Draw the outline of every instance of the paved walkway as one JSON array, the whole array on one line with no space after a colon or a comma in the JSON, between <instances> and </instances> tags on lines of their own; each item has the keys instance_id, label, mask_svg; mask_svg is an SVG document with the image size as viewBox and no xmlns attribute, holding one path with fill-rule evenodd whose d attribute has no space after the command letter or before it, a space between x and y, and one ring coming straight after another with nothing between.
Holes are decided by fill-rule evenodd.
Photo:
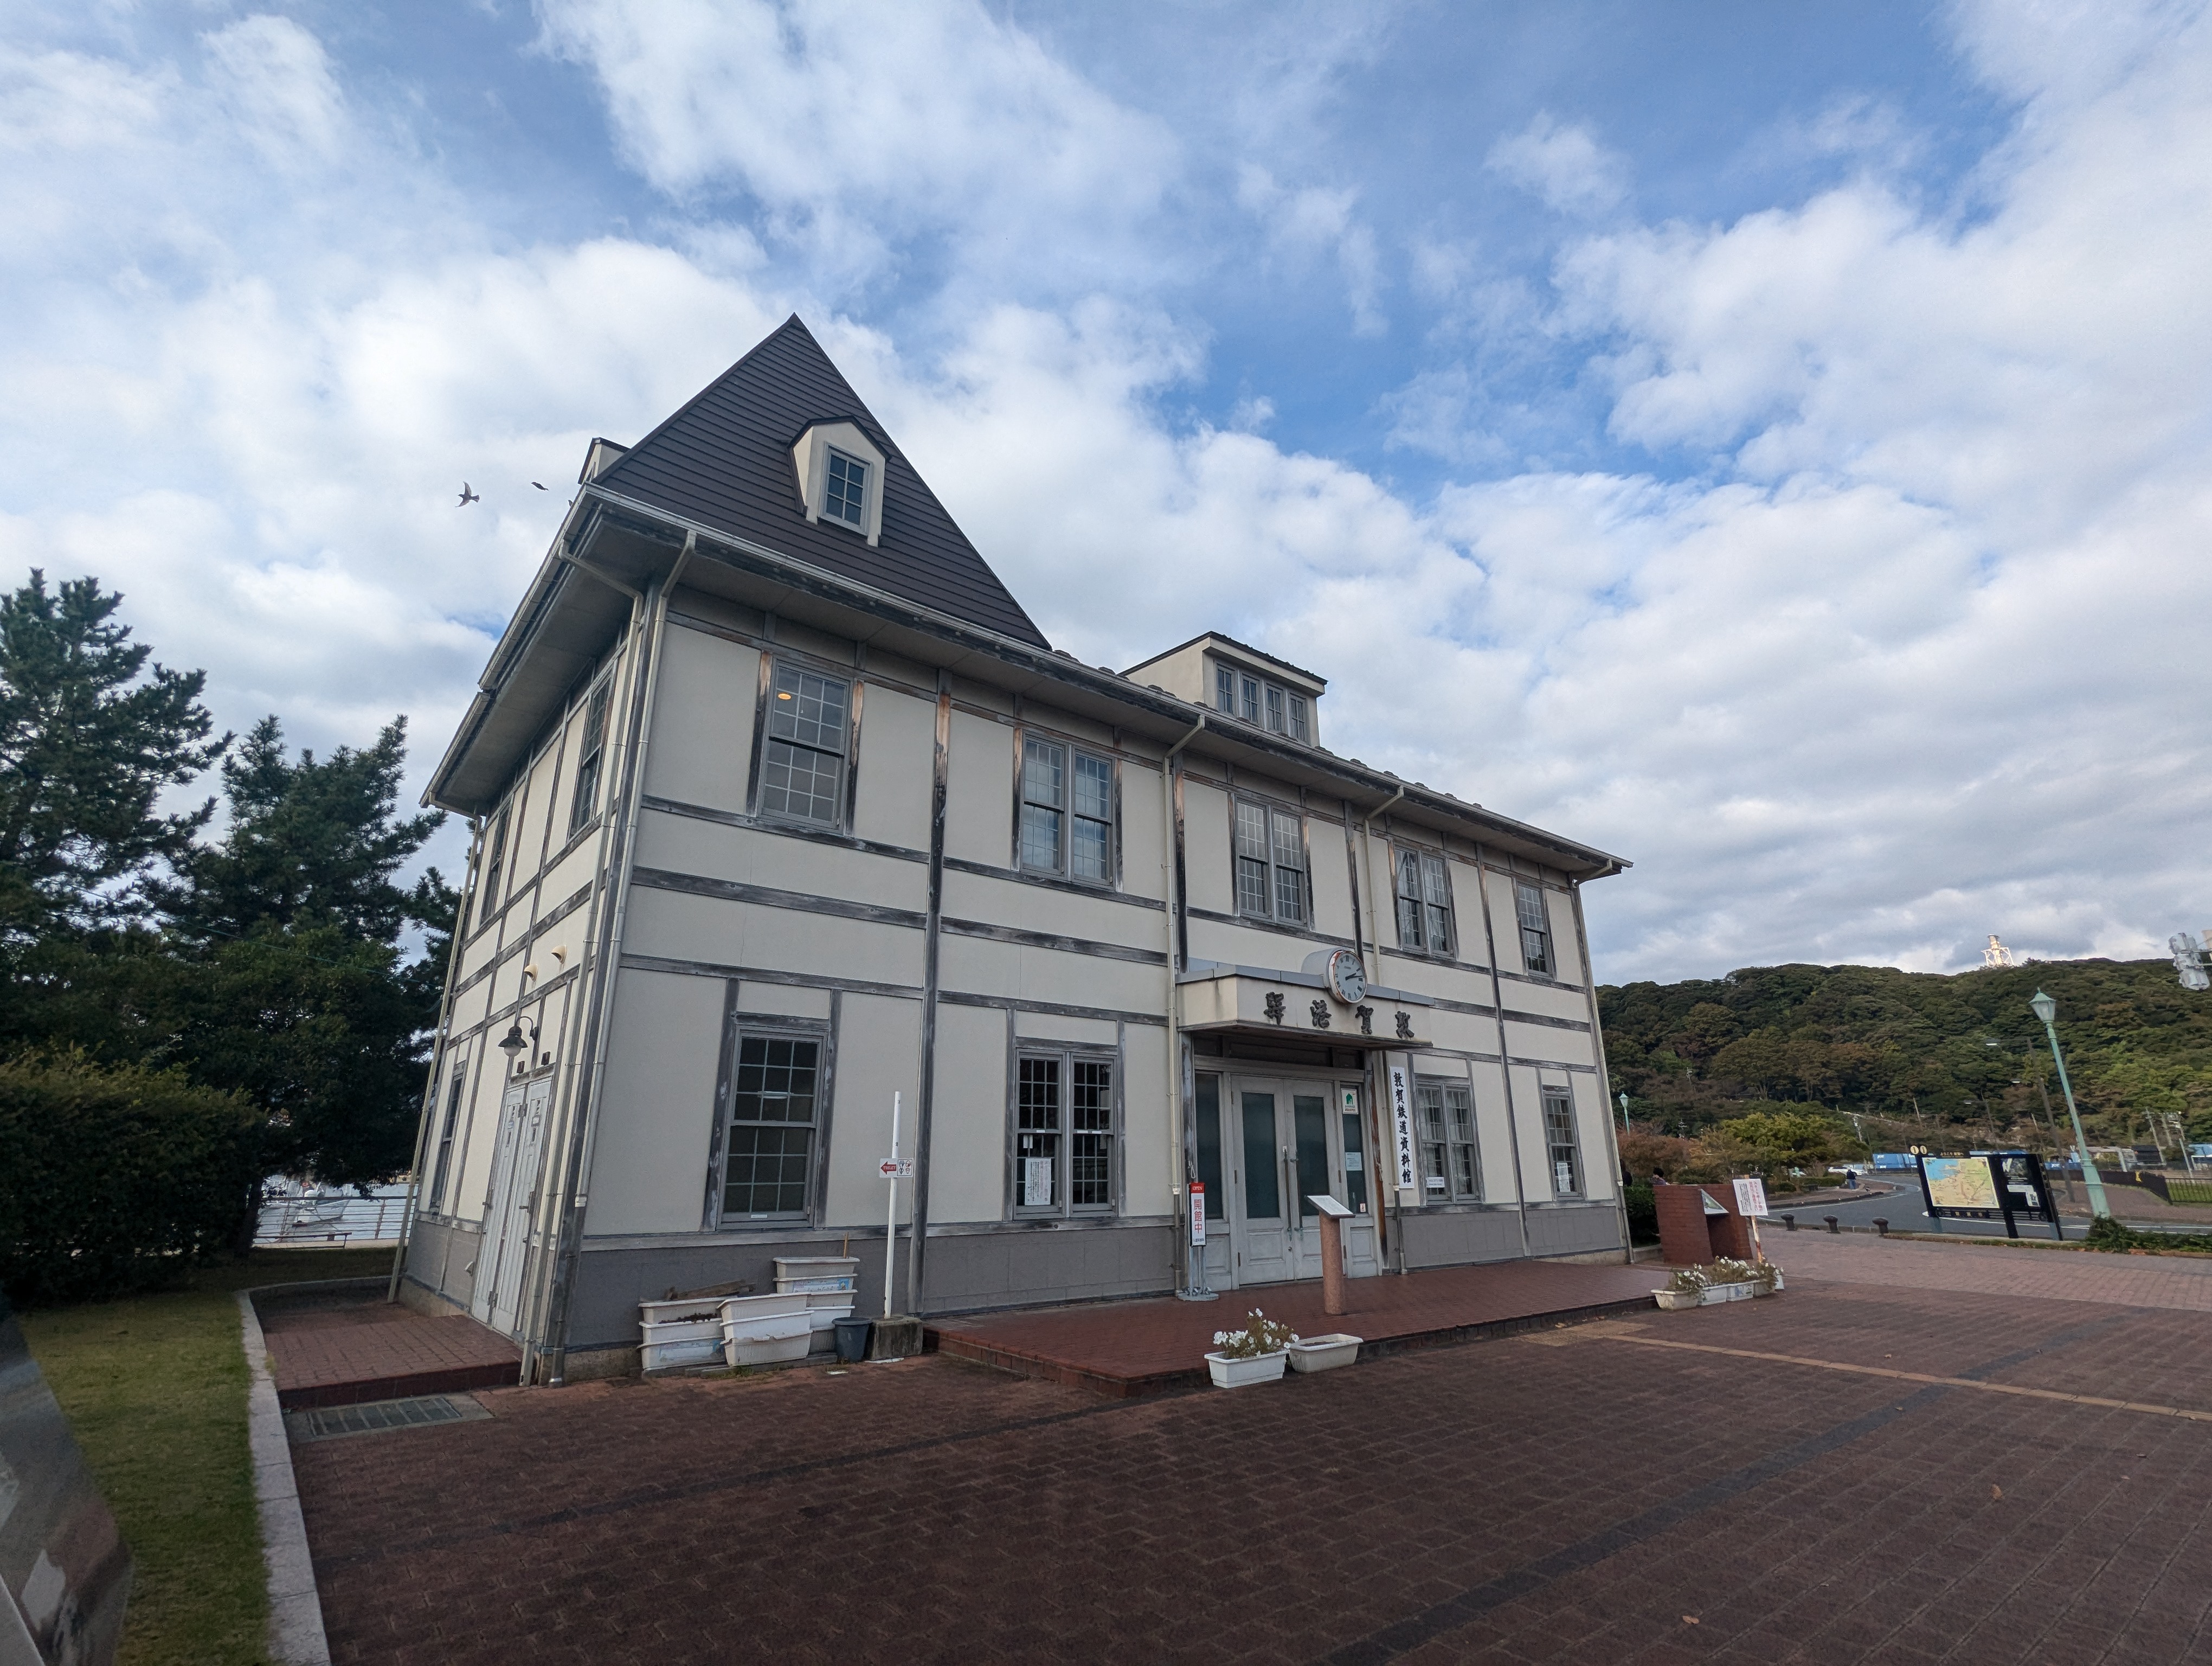
<instances>
[{"instance_id":1,"label":"paved walkway","mask_svg":"<svg viewBox=\"0 0 2212 1666\"><path fill-rule=\"evenodd\" d=\"M1656 1267L1517 1262L1346 1280L1348 1314L1326 1315L1319 1280L1260 1286L1224 1292L1211 1304L1170 1298L1087 1304L945 1320L930 1327L939 1351L1028 1375L1120 1395L1205 1384L1208 1377L1203 1357L1218 1330L1240 1329L1255 1307L1303 1336L1348 1332L1369 1344L1366 1358L1397 1347L1463 1341L1565 1317L1607 1311L1623 1304L1643 1307L1666 1275Z\"/></svg>"},{"instance_id":2,"label":"paved walkway","mask_svg":"<svg viewBox=\"0 0 2212 1666\"><path fill-rule=\"evenodd\" d=\"M2176 1256L2118 1255L2052 1247L1945 1244L1814 1231L1776 1232L1764 1234L1767 1255L1784 1268L1790 1286L1812 1280L1899 1289L1932 1290L2194 1311L2212 1311L2212 1260Z\"/></svg>"},{"instance_id":3,"label":"paved walkway","mask_svg":"<svg viewBox=\"0 0 2212 1666\"><path fill-rule=\"evenodd\" d=\"M294 1456L337 1666L479 1666L511 1661L676 1666L746 1658L835 1666L874 1662L1437 1665L1474 1658L1614 1666L2184 1666L2212 1655L2212 1424L2066 1394L2212 1412L2212 1329L2097 1292L2143 1269L2124 1257L1848 1242L1805 1246L1780 1297L1404 1353L1267 1387L1119 1400L936 1358L840 1371L811 1366L759 1377L485 1392L489 1420L299 1446ZM2160 1265L2129 1293L2173 1298L2200 1274ZM1989 1286L2055 1278L2061 1287L2029 1296Z\"/></svg>"},{"instance_id":4,"label":"paved walkway","mask_svg":"<svg viewBox=\"0 0 2212 1666\"><path fill-rule=\"evenodd\" d=\"M379 1298L290 1306L278 1302L262 1309L261 1320L280 1403L287 1410L356 1403L406 1396L512 1385L519 1381L520 1349L465 1316L431 1317Z\"/></svg>"}]
</instances>

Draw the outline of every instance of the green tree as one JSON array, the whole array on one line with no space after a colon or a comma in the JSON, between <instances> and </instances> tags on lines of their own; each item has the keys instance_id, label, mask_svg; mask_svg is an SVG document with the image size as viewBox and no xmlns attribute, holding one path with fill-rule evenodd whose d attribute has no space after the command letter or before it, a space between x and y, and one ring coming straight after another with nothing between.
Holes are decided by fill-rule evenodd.
<instances>
[{"instance_id":1,"label":"green tree","mask_svg":"<svg viewBox=\"0 0 2212 1666\"><path fill-rule=\"evenodd\" d=\"M386 1180L405 1168L457 898L434 868L411 887L400 886L395 875L444 820L439 812L400 817L397 796L404 759L404 720L386 726L371 747L289 758L277 719L260 721L222 766L228 825L219 841L193 847L174 860L175 880L156 887L177 951L192 970L179 989L173 1046L196 1079L245 1091L268 1116L264 1170L285 1170L343 1184Z\"/></svg>"},{"instance_id":2,"label":"green tree","mask_svg":"<svg viewBox=\"0 0 2212 1666\"><path fill-rule=\"evenodd\" d=\"M212 803L186 813L161 813L155 806L163 789L193 780L222 753L229 737L210 741L214 722L200 700L205 675L148 665L152 652L113 618L122 599L88 576L48 590L43 572L33 569L27 584L0 599L0 1048L85 1039L118 1051L149 981L159 982L158 945L126 931L147 909L144 882L159 861L182 854L212 813ZM125 957L121 991L110 981L109 952Z\"/></svg>"}]
</instances>

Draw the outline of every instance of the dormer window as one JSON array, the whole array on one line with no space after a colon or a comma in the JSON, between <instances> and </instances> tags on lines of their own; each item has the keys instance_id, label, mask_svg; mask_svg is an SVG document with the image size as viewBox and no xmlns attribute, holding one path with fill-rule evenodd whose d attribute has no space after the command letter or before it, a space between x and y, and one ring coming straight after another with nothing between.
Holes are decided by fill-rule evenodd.
<instances>
[{"instance_id":1,"label":"dormer window","mask_svg":"<svg viewBox=\"0 0 2212 1666\"><path fill-rule=\"evenodd\" d=\"M1224 714L1305 745L1312 745L1311 705L1308 696L1218 662L1214 665L1214 706Z\"/></svg>"},{"instance_id":2,"label":"dormer window","mask_svg":"<svg viewBox=\"0 0 2212 1666\"><path fill-rule=\"evenodd\" d=\"M829 517L842 521L857 530L865 530L867 478L870 471L869 465L833 448L828 451L828 474L824 512Z\"/></svg>"},{"instance_id":3,"label":"dormer window","mask_svg":"<svg viewBox=\"0 0 2212 1666\"><path fill-rule=\"evenodd\" d=\"M861 535L872 547L879 541L886 455L856 423L843 419L814 423L801 433L792 447L792 454L805 515L809 523L825 524Z\"/></svg>"}]
</instances>

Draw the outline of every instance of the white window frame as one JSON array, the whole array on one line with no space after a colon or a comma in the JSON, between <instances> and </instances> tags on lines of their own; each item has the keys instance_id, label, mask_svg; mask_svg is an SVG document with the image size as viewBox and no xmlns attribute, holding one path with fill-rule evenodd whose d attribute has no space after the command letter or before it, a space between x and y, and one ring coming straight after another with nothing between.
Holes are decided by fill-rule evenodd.
<instances>
[{"instance_id":1,"label":"white window frame","mask_svg":"<svg viewBox=\"0 0 2212 1666\"><path fill-rule=\"evenodd\" d=\"M1401 948L1446 959L1452 958L1456 939L1449 861L1442 853L1415 845L1400 844L1394 846L1394 893ZM1409 873L1415 889L1408 891Z\"/></svg>"},{"instance_id":2,"label":"white window frame","mask_svg":"<svg viewBox=\"0 0 2212 1666\"><path fill-rule=\"evenodd\" d=\"M1587 1183L1571 1088L1557 1085L1540 1085L1540 1100L1544 1123L1548 1174L1554 1196L1579 1199L1586 1195ZM1561 1167L1566 1168L1568 1184L1561 1184Z\"/></svg>"},{"instance_id":3,"label":"white window frame","mask_svg":"<svg viewBox=\"0 0 2212 1666\"><path fill-rule=\"evenodd\" d=\"M498 889L504 877L511 818L514 807L511 800L498 811L487 839L488 855L479 872L477 897L475 903L474 930L481 933L496 911ZM469 935L465 927L463 936Z\"/></svg>"},{"instance_id":4,"label":"white window frame","mask_svg":"<svg viewBox=\"0 0 2212 1666\"><path fill-rule=\"evenodd\" d=\"M864 533L868 524L868 508L878 471L875 465L833 445L825 447L826 475L823 514L825 519ZM853 475L858 475L859 492L857 503L851 501L850 484ZM853 514L848 514L841 512L840 501L851 504Z\"/></svg>"},{"instance_id":5,"label":"white window frame","mask_svg":"<svg viewBox=\"0 0 2212 1666\"><path fill-rule=\"evenodd\" d=\"M1415 1109L1421 1152L1422 1199L1424 1203L1480 1201L1482 1196L1482 1174L1471 1085L1462 1079L1421 1077L1415 1081ZM1431 1185L1431 1180L1442 1180L1443 1185Z\"/></svg>"},{"instance_id":6,"label":"white window frame","mask_svg":"<svg viewBox=\"0 0 2212 1666\"><path fill-rule=\"evenodd\" d=\"M1312 895L1303 812L1261 800L1237 794L1231 800L1231 843L1232 892L1239 915L1298 926L1312 925ZM1261 863L1267 892L1265 908L1254 906L1248 897L1249 864ZM1254 855L1247 847L1252 817L1257 817L1267 842L1264 855ZM1286 884L1296 891L1296 909L1285 909ZM1286 852L1296 860L1286 862Z\"/></svg>"},{"instance_id":7,"label":"white window frame","mask_svg":"<svg viewBox=\"0 0 2212 1666\"><path fill-rule=\"evenodd\" d=\"M1118 866L1119 776L1112 757L1046 734L1024 731L1017 757L1015 863L1021 871L1054 876L1083 885L1110 887L1116 883ZM1102 845L1098 873L1077 872L1076 836L1079 825L1096 829ZM1086 775L1104 787L1103 815L1084 809L1078 783ZM1031 839L1034 817L1055 817L1054 833L1048 856ZM1059 773L1056 785L1039 780L1033 773L1033 752Z\"/></svg>"},{"instance_id":8,"label":"white window frame","mask_svg":"<svg viewBox=\"0 0 2212 1666\"><path fill-rule=\"evenodd\" d=\"M568 834L572 839L591 824L598 811L599 791L604 783L607 733L611 714L613 677L608 675L592 690L585 703Z\"/></svg>"},{"instance_id":9,"label":"white window frame","mask_svg":"<svg viewBox=\"0 0 2212 1666\"><path fill-rule=\"evenodd\" d=\"M452 1061L445 1110L432 1166L432 1180L425 1211L434 1217L443 1213L458 1121L467 1086L466 1056L456 1054Z\"/></svg>"},{"instance_id":10,"label":"white window frame","mask_svg":"<svg viewBox=\"0 0 2212 1666\"><path fill-rule=\"evenodd\" d=\"M1542 887L1531 881L1516 879L1516 912L1524 970L1532 974L1549 977L1557 976L1557 969L1552 949L1552 932Z\"/></svg>"},{"instance_id":11,"label":"white window frame","mask_svg":"<svg viewBox=\"0 0 2212 1666\"><path fill-rule=\"evenodd\" d=\"M796 826L842 830L848 817L858 678L823 671L795 658L772 655L763 684L753 793L756 813L765 820ZM787 750L781 763L787 775L793 762L804 760L817 781L821 759L832 759L828 817L792 810L789 784L779 785L770 778L779 763L778 746ZM809 680L842 690L841 717L833 732L824 732L817 721L803 716ZM781 794L783 803L771 804L770 793ZM805 796L811 803L822 795L811 790ZM787 703L793 709L780 718L779 710ZM791 732L777 733L779 721Z\"/></svg>"},{"instance_id":12,"label":"white window frame","mask_svg":"<svg viewBox=\"0 0 2212 1666\"><path fill-rule=\"evenodd\" d=\"M830 1038L825 1031L811 1026L748 1025L741 1018L730 1031L726 1100L718 1107L712 1192L712 1227L726 1227L738 1224L804 1223L812 1220L827 1112L827 1097L830 1082ZM732 1210L730 1206L731 1171L739 1128L803 1128L807 1137L800 1158L799 1201L796 1208ZM761 1070L794 1067L791 1060L778 1061L773 1050L777 1044L812 1049L810 1116L805 1121L743 1116L747 1047L757 1043L762 1048Z\"/></svg>"},{"instance_id":13,"label":"white window frame","mask_svg":"<svg viewBox=\"0 0 2212 1666\"><path fill-rule=\"evenodd\" d=\"M1120 1058L1112 1049L1030 1045L1018 1047L1013 1059L1014 1079L1010 1085L1010 1217L1016 1219L1108 1218L1118 1209L1121 1162ZM1046 1201L1032 1202L1030 1160L1049 1161ZM1078 1155L1087 1165L1083 1177L1084 1201L1074 1199ZM1048 1128L1037 1120L1048 1113L1054 1119ZM1049 1072L1050 1088L1039 1092ZM1087 1142L1079 1154L1078 1141Z\"/></svg>"},{"instance_id":14,"label":"white window frame","mask_svg":"<svg viewBox=\"0 0 2212 1666\"><path fill-rule=\"evenodd\" d=\"M888 474L886 453L854 423L847 419L811 423L792 446L792 459L806 521L860 535L872 548L879 543ZM866 466L862 519L857 524L829 513L830 459L834 450L848 462Z\"/></svg>"}]
</instances>

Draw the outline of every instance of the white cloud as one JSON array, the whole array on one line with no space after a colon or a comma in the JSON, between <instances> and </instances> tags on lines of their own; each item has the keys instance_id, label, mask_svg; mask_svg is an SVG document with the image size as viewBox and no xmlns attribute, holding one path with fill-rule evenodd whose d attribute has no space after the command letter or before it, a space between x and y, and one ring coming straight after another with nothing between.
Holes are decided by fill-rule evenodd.
<instances>
[{"instance_id":1,"label":"white cloud","mask_svg":"<svg viewBox=\"0 0 2212 1666\"><path fill-rule=\"evenodd\" d=\"M1625 159L1603 147L1585 125L1558 123L1548 112L1539 112L1520 133L1497 140L1486 155L1486 166L1508 181L1534 194L1557 211L1580 216L1599 215L1620 206L1628 194L1629 172Z\"/></svg>"},{"instance_id":2,"label":"white cloud","mask_svg":"<svg viewBox=\"0 0 2212 1666\"><path fill-rule=\"evenodd\" d=\"M863 281L896 268L904 237L941 236L998 275L1087 283L1133 258L1158 259L1137 240L1177 171L1177 145L1160 124L1113 102L1046 52L1032 37L969 1L819 4L797 0L546 0L540 9L549 44L590 69L602 83L623 150L659 188L686 201L734 188L757 197L782 234L803 241L819 274Z\"/></svg>"},{"instance_id":3,"label":"white cloud","mask_svg":"<svg viewBox=\"0 0 2212 1666\"><path fill-rule=\"evenodd\" d=\"M1261 222L1273 248L1301 262L1320 255L1333 256L1340 268L1357 335L1370 336L1382 334L1388 325L1377 305L1381 284L1379 258L1373 230L1354 213L1358 194L1355 189L1310 186L1291 190L1280 185L1267 170L1247 162L1238 168L1237 201Z\"/></svg>"}]
</instances>

